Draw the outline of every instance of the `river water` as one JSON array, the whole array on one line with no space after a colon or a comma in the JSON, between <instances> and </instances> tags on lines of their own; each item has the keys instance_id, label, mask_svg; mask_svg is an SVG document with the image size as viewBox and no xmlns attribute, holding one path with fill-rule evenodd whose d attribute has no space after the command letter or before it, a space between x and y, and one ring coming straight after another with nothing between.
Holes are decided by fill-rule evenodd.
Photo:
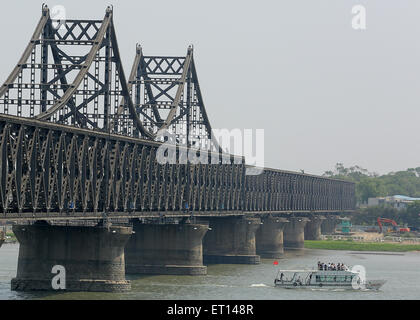
<instances>
[{"instance_id":1,"label":"river water","mask_svg":"<svg viewBox=\"0 0 420 320\"><path fill-rule=\"evenodd\" d=\"M4 244L0 249L0 300L17 299L134 299L205 300L209 299L218 300L243 300L326 299L338 300L371 299L420 299L420 252L414 252L394 254L384 253L371 254L358 252L306 249L300 252L287 251L285 257L278 260L278 266L273 265L274 259L263 259L260 265L208 265L208 276L168 276L164 275L150 276L126 276L132 283L131 291L123 293L60 293L52 292L44 293L40 292L30 293L15 292L10 290L10 281L16 274L18 250L18 244ZM275 288L273 282L278 268L290 269L313 268L319 260L325 262L344 263L348 265L361 265L365 267L368 279L383 279L388 280L380 291L353 291L318 289L302 289L298 290Z\"/></svg>"}]
</instances>

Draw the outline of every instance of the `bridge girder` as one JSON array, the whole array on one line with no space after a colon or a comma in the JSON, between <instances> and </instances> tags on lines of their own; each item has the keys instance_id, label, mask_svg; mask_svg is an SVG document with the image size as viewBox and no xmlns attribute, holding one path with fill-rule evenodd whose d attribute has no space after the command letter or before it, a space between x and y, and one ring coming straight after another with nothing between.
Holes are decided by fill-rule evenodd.
<instances>
[{"instance_id":1,"label":"bridge girder","mask_svg":"<svg viewBox=\"0 0 420 320\"><path fill-rule=\"evenodd\" d=\"M62 216L99 217L104 213L129 214L133 217L143 216L145 212L157 216L166 212L185 212L184 215L189 215L193 212L227 212L241 214L242 202L242 194L245 170L243 159L231 156L219 157L218 153L209 155L209 164L193 163L159 164L155 156L161 143L113 134L109 134L36 120L4 115L0 115L0 210L4 213L0 218L17 218L22 217L37 218Z\"/></svg>"}]
</instances>

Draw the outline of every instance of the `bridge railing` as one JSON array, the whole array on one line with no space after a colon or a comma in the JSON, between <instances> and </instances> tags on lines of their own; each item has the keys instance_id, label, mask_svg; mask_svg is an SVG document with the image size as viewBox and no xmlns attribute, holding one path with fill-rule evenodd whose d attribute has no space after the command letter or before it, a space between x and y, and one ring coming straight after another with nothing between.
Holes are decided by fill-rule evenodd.
<instances>
[{"instance_id":1,"label":"bridge railing","mask_svg":"<svg viewBox=\"0 0 420 320\"><path fill-rule=\"evenodd\" d=\"M322 212L331 211L350 211L355 209L355 185L351 182L304 174L280 170L265 168L262 174L258 175L249 175L245 177L244 207L244 211L299 211L303 212L308 211L318 211Z\"/></svg>"},{"instance_id":2,"label":"bridge railing","mask_svg":"<svg viewBox=\"0 0 420 320\"><path fill-rule=\"evenodd\" d=\"M244 178L244 168L243 159L238 160L233 157L221 158L215 164L213 159L207 164L178 163L174 164L161 164L157 162L156 157L160 143L73 127L6 115L0 115L0 209L5 217L15 213L32 213L36 216L47 215L53 213L87 215L99 215L103 212L120 213L181 211L240 211L242 207L242 189Z\"/></svg>"},{"instance_id":3,"label":"bridge railing","mask_svg":"<svg viewBox=\"0 0 420 320\"><path fill-rule=\"evenodd\" d=\"M99 216L104 212L137 215L147 212L157 215L167 212L182 212L213 213L267 211L271 212L286 211L339 211L354 210L354 183L273 169L265 169L261 175L245 175L246 167L243 160L229 156L225 158L220 157L217 163L209 159L209 164L195 164L178 162L174 164L159 164L156 157L160 143L67 126L7 115L0 115L0 209L3 213L3 217L22 216L26 213L31 213L33 217L47 216L53 213L59 216Z\"/></svg>"}]
</instances>

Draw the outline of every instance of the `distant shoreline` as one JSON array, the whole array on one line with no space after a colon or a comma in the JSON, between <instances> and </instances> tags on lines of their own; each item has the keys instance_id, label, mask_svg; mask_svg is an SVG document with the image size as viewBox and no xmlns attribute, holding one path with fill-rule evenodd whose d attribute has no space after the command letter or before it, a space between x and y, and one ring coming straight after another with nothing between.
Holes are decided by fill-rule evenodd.
<instances>
[{"instance_id":1,"label":"distant shoreline","mask_svg":"<svg viewBox=\"0 0 420 320\"><path fill-rule=\"evenodd\" d=\"M339 250L357 251L386 252L399 252L420 251L420 244L411 244L389 243L364 242L360 242L341 240L304 240L305 248L312 249Z\"/></svg>"}]
</instances>

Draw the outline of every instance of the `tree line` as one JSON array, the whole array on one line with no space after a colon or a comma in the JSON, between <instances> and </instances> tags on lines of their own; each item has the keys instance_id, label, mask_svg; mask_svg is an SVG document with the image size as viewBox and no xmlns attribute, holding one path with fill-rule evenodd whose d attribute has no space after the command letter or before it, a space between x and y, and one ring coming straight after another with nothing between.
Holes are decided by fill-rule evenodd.
<instances>
[{"instance_id":1,"label":"tree line","mask_svg":"<svg viewBox=\"0 0 420 320\"><path fill-rule=\"evenodd\" d=\"M362 204L367 202L368 198L398 195L403 195L420 198L420 167L414 168L410 168L405 171L392 172L384 175L380 175L356 165L351 167L347 168L341 163L337 163L333 171L327 171L322 175L329 177L355 182L356 186L356 199L358 204Z\"/></svg>"},{"instance_id":2,"label":"tree line","mask_svg":"<svg viewBox=\"0 0 420 320\"><path fill-rule=\"evenodd\" d=\"M346 168L342 163L337 163L333 171L327 171L322 175L329 177L355 182L355 186L356 198L358 206L367 203L368 198L398 195L403 195L411 197L420 198L420 167L414 168L410 168L404 171L393 172L383 175L375 173L356 165L351 167ZM393 219L401 226L407 225L413 227L420 228L420 201L415 201L407 206L407 208L398 210L390 205L384 205L373 207L359 208L351 218L353 224L376 225L378 217Z\"/></svg>"},{"instance_id":3,"label":"tree line","mask_svg":"<svg viewBox=\"0 0 420 320\"><path fill-rule=\"evenodd\" d=\"M407 226L420 232L420 201L415 201L409 204L406 209L397 209L389 205L376 206L372 207L364 208L360 208L352 214L351 219L353 225L377 225L377 217L392 219L401 227Z\"/></svg>"}]
</instances>

